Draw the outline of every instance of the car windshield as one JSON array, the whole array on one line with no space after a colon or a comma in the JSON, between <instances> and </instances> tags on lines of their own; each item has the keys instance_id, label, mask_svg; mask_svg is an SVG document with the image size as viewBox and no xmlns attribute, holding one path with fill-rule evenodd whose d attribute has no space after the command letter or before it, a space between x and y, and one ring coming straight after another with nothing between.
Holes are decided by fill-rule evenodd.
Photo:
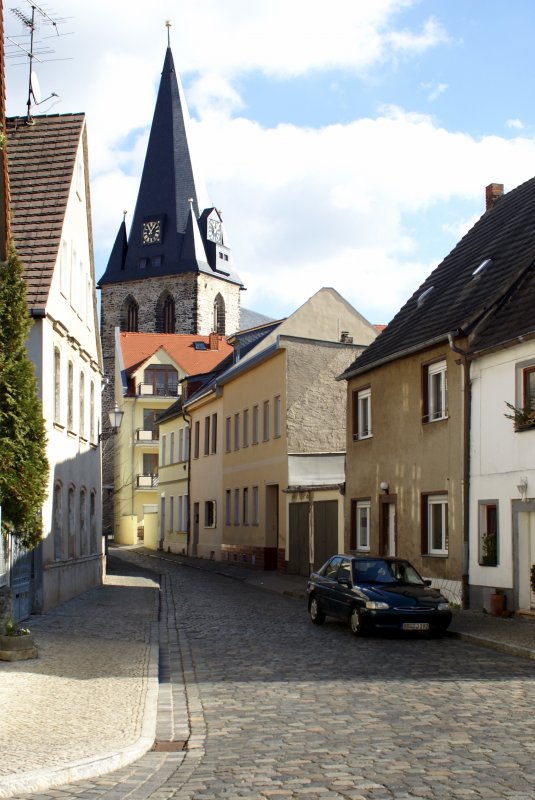
<instances>
[{"instance_id":1,"label":"car windshield","mask_svg":"<svg viewBox=\"0 0 535 800\"><path fill-rule=\"evenodd\" d=\"M414 567L409 563L405 561L387 561L379 559L365 559L353 562L353 567L354 583L393 583L423 585L423 580Z\"/></svg>"}]
</instances>

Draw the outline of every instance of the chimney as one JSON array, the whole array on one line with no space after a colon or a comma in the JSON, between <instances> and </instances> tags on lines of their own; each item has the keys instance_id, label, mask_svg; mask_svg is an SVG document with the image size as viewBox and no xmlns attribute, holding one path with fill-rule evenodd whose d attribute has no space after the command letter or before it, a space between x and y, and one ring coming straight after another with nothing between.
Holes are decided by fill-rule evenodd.
<instances>
[{"instance_id":1,"label":"chimney","mask_svg":"<svg viewBox=\"0 0 535 800\"><path fill-rule=\"evenodd\" d=\"M504 184L492 183L486 187L486 212L493 208L499 198L503 195L504 191Z\"/></svg>"},{"instance_id":2,"label":"chimney","mask_svg":"<svg viewBox=\"0 0 535 800\"><path fill-rule=\"evenodd\" d=\"M343 343L352 344L353 342L353 337L351 336L350 335L348 331L342 331L340 335L340 342Z\"/></svg>"},{"instance_id":3,"label":"chimney","mask_svg":"<svg viewBox=\"0 0 535 800\"><path fill-rule=\"evenodd\" d=\"M209 334L209 349L212 350L219 350L219 337L218 333L214 332L213 332Z\"/></svg>"}]
</instances>

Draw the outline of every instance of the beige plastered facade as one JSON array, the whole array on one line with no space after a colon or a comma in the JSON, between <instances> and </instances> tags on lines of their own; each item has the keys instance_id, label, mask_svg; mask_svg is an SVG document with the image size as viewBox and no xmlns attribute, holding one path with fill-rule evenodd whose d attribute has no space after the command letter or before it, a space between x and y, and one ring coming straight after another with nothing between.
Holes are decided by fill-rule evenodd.
<instances>
[{"instance_id":1,"label":"beige plastered facade","mask_svg":"<svg viewBox=\"0 0 535 800\"><path fill-rule=\"evenodd\" d=\"M386 503L394 504L395 555L409 559L424 576L443 589L451 601L461 603L464 549L463 518L463 447L464 435L463 368L458 355L445 343L377 367L350 379L347 386L347 447L345 511L346 533L345 549L351 550L351 528L355 523L351 505L357 501L370 501L370 553L385 554L385 543L380 540L382 506ZM447 494L448 555L427 555L422 532L422 497L435 494ZM447 418L423 423L423 371L425 364L446 359L447 369ZM353 436L353 394L367 387L371 388L372 436L357 441ZM388 484L388 490L380 490L381 482Z\"/></svg>"}]
</instances>

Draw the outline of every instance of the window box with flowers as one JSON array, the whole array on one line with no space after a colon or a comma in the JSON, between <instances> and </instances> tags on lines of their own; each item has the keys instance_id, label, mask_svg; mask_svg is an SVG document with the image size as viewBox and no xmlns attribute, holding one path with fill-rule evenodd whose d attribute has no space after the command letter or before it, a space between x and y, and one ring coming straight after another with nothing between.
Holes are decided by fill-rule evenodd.
<instances>
[{"instance_id":1,"label":"window box with flowers","mask_svg":"<svg viewBox=\"0 0 535 800\"><path fill-rule=\"evenodd\" d=\"M38 652L34 642L33 636L28 628L18 627L10 618L5 623L4 627L5 631L4 635L0 635L0 660L7 661L25 660L38 657Z\"/></svg>"}]
</instances>

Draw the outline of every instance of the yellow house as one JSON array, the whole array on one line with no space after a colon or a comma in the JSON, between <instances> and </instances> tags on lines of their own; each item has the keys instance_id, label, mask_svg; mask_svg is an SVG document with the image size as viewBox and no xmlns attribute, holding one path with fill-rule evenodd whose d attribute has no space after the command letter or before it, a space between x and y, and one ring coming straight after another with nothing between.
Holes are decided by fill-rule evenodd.
<instances>
[{"instance_id":1,"label":"yellow house","mask_svg":"<svg viewBox=\"0 0 535 800\"><path fill-rule=\"evenodd\" d=\"M287 319L239 333L231 339L235 349L234 364L216 374L203 389L190 396L183 404L192 421L192 443L190 500L192 507L192 554L237 562L262 569L305 574L343 546L343 499L341 490L345 477L345 394L335 377L377 336L377 331L333 289L323 288ZM214 423L217 429L217 439L213 440Z\"/></svg>"},{"instance_id":2,"label":"yellow house","mask_svg":"<svg viewBox=\"0 0 535 800\"><path fill-rule=\"evenodd\" d=\"M188 547L189 509L189 471L188 467L190 446L190 430L187 418L183 413L181 397L165 411L156 418L159 430L160 451L158 477L160 497L159 506L159 533L157 545L167 552L186 554Z\"/></svg>"},{"instance_id":3,"label":"yellow house","mask_svg":"<svg viewBox=\"0 0 535 800\"><path fill-rule=\"evenodd\" d=\"M129 333L116 330L116 378L115 393L120 408L124 413L122 424L117 436L110 439L115 451L114 515L114 535L117 542L123 544L135 544L140 540L153 549L164 546L165 533L168 529L165 519L165 492L162 520L158 517L162 509L162 491L159 484L159 465L175 464L179 454L179 430L173 438L170 433L160 435L158 416L176 402L181 390L181 381L188 375L211 370L232 351L222 335L214 334L203 336L194 335ZM167 547L180 545L181 539L173 536ZM167 469L165 479L168 485L169 474ZM173 450L171 454L171 438L173 439ZM180 524L183 528L186 515Z\"/></svg>"}]
</instances>

